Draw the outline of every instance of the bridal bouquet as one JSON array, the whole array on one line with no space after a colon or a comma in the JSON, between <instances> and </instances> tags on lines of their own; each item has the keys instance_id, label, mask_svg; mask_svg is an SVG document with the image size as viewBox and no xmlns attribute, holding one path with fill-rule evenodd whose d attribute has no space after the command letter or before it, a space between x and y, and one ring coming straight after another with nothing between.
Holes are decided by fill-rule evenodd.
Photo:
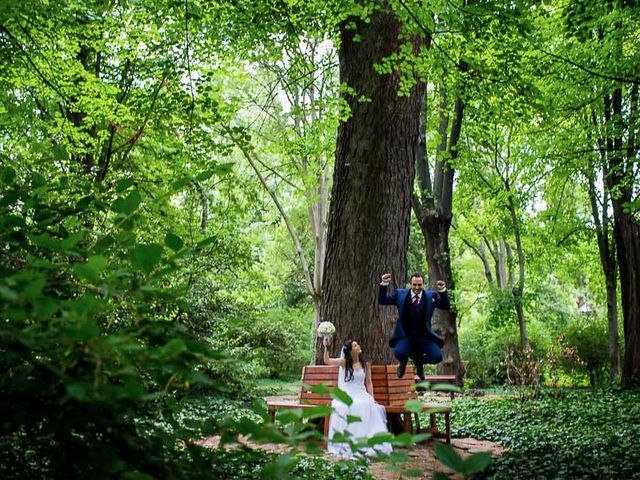
<instances>
[{"instance_id":1,"label":"bridal bouquet","mask_svg":"<svg viewBox=\"0 0 640 480\"><path fill-rule=\"evenodd\" d=\"M332 337L335 332L335 326L331 322L327 321L323 321L318 325L317 332L318 336L323 338L324 342L330 341Z\"/></svg>"}]
</instances>

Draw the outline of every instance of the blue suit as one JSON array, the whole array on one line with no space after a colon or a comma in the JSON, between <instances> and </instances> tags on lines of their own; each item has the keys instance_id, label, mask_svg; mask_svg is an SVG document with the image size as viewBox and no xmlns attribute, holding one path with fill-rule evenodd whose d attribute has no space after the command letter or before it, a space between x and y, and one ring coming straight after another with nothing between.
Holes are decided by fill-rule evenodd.
<instances>
[{"instance_id":1,"label":"blue suit","mask_svg":"<svg viewBox=\"0 0 640 480\"><path fill-rule=\"evenodd\" d=\"M398 312L398 319L388 345L394 348L394 354L399 361L404 362L410 357L416 364L433 363L439 363L442 359L441 349L444 344L443 339L432 330L431 319L435 308L448 310L450 305L447 293L430 290L423 290L420 301L419 310L412 310L410 290L405 288L397 289L391 295L387 294L387 286L380 284L378 299L380 305L396 305Z\"/></svg>"}]
</instances>

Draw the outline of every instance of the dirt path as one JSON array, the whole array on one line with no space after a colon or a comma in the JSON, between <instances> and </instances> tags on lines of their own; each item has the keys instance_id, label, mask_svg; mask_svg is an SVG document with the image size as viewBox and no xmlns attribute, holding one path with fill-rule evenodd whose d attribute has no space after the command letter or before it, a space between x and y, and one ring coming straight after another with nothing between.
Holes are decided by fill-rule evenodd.
<instances>
[{"instance_id":1,"label":"dirt path","mask_svg":"<svg viewBox=\"0 0 640 480\"><path fill-rule=\"evenodd\" d=\"M431 479L434 472L441 471L447 474L451 478L462 478L441 464L435 456L434 451L433 442L427 442L413 447L406 452L409 459L403 469L418 469L423 472L419 479ZM491 442L482 441L470 438L465 438L461 439L452 439L452 445L457 452L464 457L477 452L484 451L491 452L493 456L500 456L503 452L503 448L498 444ZM376 462L371 465L369 470L377 480L397 480L401 478L401 472L389 471L387 465L381 462Z\"/></svg>"},{"instance_id":2,"label":"dirt path","mask_svg":"<svg viewBox=\"0 0 640 480\"><path fill-rule=\"evenodd\" d=\"M461 478L445 467L441 465L434 455L433 442L426 442L415 446L407 450L400 450L407 453L409 460L403 467L404 470L413 469L420 469L423 473L419 479L430 479L435 471L441 471L447 473L451 479ZM452 446L460 455L465 456L482 451L489 451L495 456L502 455L503 449L499 444L468 438L452 439ZM378 480L397 480L401 478L402 472L389 470L389 464L382 462L371 462L369 469L370 473ZM235 448L241 445L254 449L261 449L268 452L281 454L286 453L289 449L287 445L265 444L258 444L244 437L240 436ZM218 448L220 436L214 436L195 442L199 445L211 448ZM325 454L326 458L331 461L337 460L335 458ZM234 449L234 444L226 446Z\"/></svg>"}]
</instances>

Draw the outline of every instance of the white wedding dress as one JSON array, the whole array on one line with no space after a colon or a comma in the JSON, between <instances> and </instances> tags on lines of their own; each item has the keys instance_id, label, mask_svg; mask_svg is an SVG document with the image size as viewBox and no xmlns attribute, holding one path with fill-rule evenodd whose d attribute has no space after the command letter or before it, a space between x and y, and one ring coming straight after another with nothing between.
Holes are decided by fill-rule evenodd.
<instances>
[{"instance_id":1,"label":"white wedding dress","mask_svg":"<svg viewBox=\"0 0 640 480\"><path fill-rule=\"evenodd\" d=\"M336 432L344 433L349 432L352 441L367 439L379 433L384 433L388 431L385 411L384 407L376 403L373 397L365 390L365 369L354 370L352 379L348 381L344 380L345 369L340 366L339 373L338 387L349 395L354 402L349 406L339 400L335 399L331 402L334 410L330 417L329 424L329 434L328 453L345 458L349 458L359 455L374 456L380 453L389 454L392 450L391 444L387 443L378 444L371 448L361 448L356 452L352 452L350 445L346 443L335 443L330 441ZM360 417L361 421L347 423L347 415Z\"/></svg>"}]
</instances>

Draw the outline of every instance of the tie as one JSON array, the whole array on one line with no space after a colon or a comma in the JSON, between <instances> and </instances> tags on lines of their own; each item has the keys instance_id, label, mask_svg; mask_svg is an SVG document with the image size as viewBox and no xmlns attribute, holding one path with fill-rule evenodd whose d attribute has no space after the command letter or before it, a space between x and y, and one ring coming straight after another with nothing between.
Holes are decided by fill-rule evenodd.
<instances>
[{"instance_id":1,"label":"tie","mask_svg":"<svg viewBox=\"0 0 640 480\"><path fill-rule=\"evenodd\" d=\"M419 305L419 297L418 295L414 295L413 300L412 306L417 308Z\"/></svg>"}]
</instances>

